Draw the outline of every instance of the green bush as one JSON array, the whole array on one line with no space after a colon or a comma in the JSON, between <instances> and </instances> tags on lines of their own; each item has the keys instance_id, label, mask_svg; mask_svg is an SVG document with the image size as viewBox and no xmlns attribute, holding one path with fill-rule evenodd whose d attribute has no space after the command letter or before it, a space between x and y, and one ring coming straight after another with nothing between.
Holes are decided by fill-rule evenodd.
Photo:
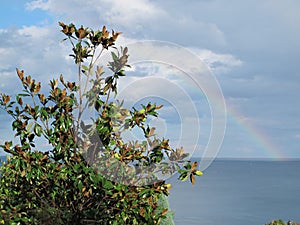
<instances>
[{"instance_id":1,"label":"green bush","mask_svg":"<svg viewBox=\"0 0 300 225\"><path fill-rule=\"evenodd\" d=\"M280 220L274 220L269 223L269 225L285 225L287 224L283 221L279 219Z\"/></svg>"},{"instance_id":2,"label":"green bush","mask_svg":"<svg viewBox=\"0 0 300 225\"><path fill-rule=\"evenodd\" d=\"M286 223L280 219L276 220L272 220L270 223L264 225L298 225L298 223L290 221L287 222L289 223Z\"/></svg>"},{"instance_id":3,"label":"green bush","mask_svg":"<svg viewBox=\"0 0 300 225\"><path fill-rule=\"evenodd\" d=\"M168 211L165 218L162 219L160 224L163 225L174 225L173 219L174 215L174 213L170 210L169 210L170 208L167 196L162 194L158 201L158 205L165 209L168 209Z\"/></svg>"},{"instance_id":4,"label":"green bush","mask_svg":"<svg viewBox=\"0 0 300 225\"><path fill-rule=\"evenodd\" d=\"M125 77L128 57L128 48L114 48L114 44L121 32L108 32L105 26L100 30L95 31L82 26L78 28L72 24L59 23L62 32L72 45L72 57L78 69L77 81L65 81L62 74L59 80L54 79L49 82L50 90L48 94L42 93L41 84L17 68L17 74L23 86L23 91L14 97L1 93L0 105L13 119L12 128L19 142L6 141L1 147L9 155L8 159L0 168L0 224L137 224L172 224L172 215L169 211L166 197L169 193L170 185L163 180L158 179L157 172L164 174L171 174L178 170L180 180L185 180L189 177L193 184L195 175L203 175L197 168L197 163L185 160L187 156L182 149L172 149L166 139L159 139L155 134L155 129L147 124L147 117L158 116L157 112L162 106L150 103L142 105L140 109L127 109L115 99L118 78ZM134 140L126 142L122 139L122 133L133 128L141 130L145 138L143 142ZM102 66L95 66L104 51L111 51L112 61L107 65L111 73L106 77ZM89 124L82 119L86 110L92 108L97 117ZM37 144L43 139L50 147L45 149Z\"/></svg>"}]
</instances>

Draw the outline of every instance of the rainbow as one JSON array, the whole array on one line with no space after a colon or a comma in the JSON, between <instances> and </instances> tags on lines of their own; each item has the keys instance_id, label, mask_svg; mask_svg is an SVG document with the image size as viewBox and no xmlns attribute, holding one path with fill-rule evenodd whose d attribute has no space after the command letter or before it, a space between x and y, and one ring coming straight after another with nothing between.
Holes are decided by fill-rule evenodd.
<instances>
[{"instance_id":1,"label":"rainbow","mask_svg":"<svg viewBox=\"0 0 300 225\"><path fill-rule=\"evenodd\" d=\"M247 132L247 133L254 143L261 147L261 150L264 155L263 157L284 160L288 158L287 156L283 154L283 150L279 146L275 144L271 138L264 131L260 129L250 120L245 119L242 113L237 109L227 104L227 116L230 121L234 121L241 128Z\"/></svg>"}]
</instances>

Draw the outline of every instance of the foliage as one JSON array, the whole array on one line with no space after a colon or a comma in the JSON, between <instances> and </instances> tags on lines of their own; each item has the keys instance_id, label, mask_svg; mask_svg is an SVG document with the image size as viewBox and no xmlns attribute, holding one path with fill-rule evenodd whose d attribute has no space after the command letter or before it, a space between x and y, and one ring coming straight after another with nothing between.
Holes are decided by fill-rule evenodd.
<instances>
[{"instance_id":1,"label":"foliage","mask_svg":"<svg viewBox=\"0 0 300 225\"><path fill-rule=\"evenodd\" d=\"M163 220L162 218L160 225L174 225L173 216L174 218L174 212L170 210L168 210L166 214L166 216ZM158 205L163 208L166 209L170 209L168 198L166 195L162 194L159 199L158 201Z\"/></svg>"},{"instance_id":2,"label":"foliage","mask_svg":"<svg viewBox=\"0 0 300 225\"><path fill-rule=\"evenodd\" d=\"M159 139L155 134L155 128L147 126L147 118L158 115L157 111L162 107L151 103L144 105L139 109L127 109L113 98L117 93L117 80L125 76L129 51L126 47L118 49L113 46L121 32L108 32L105 26L100 30L95 31L82 26L78 28L73 24L59 23L66 38L72 45L72 57L78 69L78 82L65 81L62 74L59 80L55 79L51 80L49 94L42 93L41 83L36 81L22 70L16 69L24 90L14 98L3 93L0 98L0 106L13 118L12 127L19 142L6 141L1 147L11 156L1 167L0 190L0 223L11 224L159 224L166 216L168 209L162 204L158 204L161 196L169 194L170 185L158 178L157 173L172 174L177 170L180 174L179 179L185 180L189 177L194 185L194 176L203 174L197 170L197 164L186 160L187 155L182 149L172 149L167 139ZM143 132L145 140L141 142L133 140L125 142L122 137L122 133L135 127ZM113 59L108 65L111 74L106 77L102 66L95 66L103 52L109 50ZM91 125L82 119L86 110L92 108L97 116ZM46 149L38 145L40 140L45 140L50 147Z\"/></svg>"},{"instance_id":3,"label":"foliage","mask_svg":"<svg viewBox=\"0 0 300 225\"><path fill-rule=\"evenodd\" d=\"M279 219L280 220L274 220L270 222L270 225L285 225L287 224L283 221Z\"/></svg>"},{"instance_id":4,"label":"foliage","mask_svg":"<svg viewBox=\"0 0 300 225\"><path fill-rule=\"evenodd\" d=\"M298 225L298 223L290 221L287 222L289 223L286 223L283 221L279 219L277 220L273 220L269 223L265 225Z\"/></svg>"}]
</instances>

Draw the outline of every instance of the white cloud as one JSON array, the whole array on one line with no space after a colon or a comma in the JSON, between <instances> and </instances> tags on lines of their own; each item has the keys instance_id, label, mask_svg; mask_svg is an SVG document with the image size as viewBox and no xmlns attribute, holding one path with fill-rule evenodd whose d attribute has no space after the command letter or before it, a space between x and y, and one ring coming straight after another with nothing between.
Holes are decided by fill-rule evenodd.
<instances>
[{"instance_id":1,"label":"white cloud","mask_svg":"<svg viewBox=\"0 0 300 225\"><path fill-rule=\"evenodd\" d=\"M24 26L24 27L18 30L18 35L32 38L33 39L37 39L35 40L39 41L47 39L51 39L52 38L51 31L49 28L50 27L46 27L30 26ZM51 36L50 37L50 38L47 37ZM44 38L46 39L43 39Z\"/></svg>"},{"instance_id":2,"label":"white cloud","mask_svg":"<svg viewBox=\"0 0 300 225\"><path fill-rule=\"evenodd\" d=\"M208 44L212 42L219 46L223 46L227 44L226 38L224 33L216 23L202 21L194 18L193 15L184 14L183 11L178 13L168 8L164 8L159 1L141 0L129 0L125 1L113 0L92 0L88 1L74 0L47 0L49 1L36 0L27 4L27 9L32 10L41 9L51 13L54 17L66 22L73 22L77 24L86 24L93 27L101 26L105 24L112 28L126 32L128 35L146 38L173 41L186 45L197 42Z\"/></svg>"},{"instance_id":3,"label":"white cloud","mask_svg":"<svg viewBox=\"0 0 300 225\"><path fill-rule=\"evenodd\" d=\"M1 85L4 88L9 90L13 84L12 80L16 80L17 77L15 72L15 68L23 69L26 75L30 75L36 79L48 83L49 78L54 77L52 76L58 77L60 73L68 74L76 68L70 63L70 60L66 60L65 56L69 54L71 50L71 46L66 43L59 43L63 36L62 36L56 26L48 26L44 27L34 26L25 26L19 29L8 29L1 32L0 35L1 44L0 49L1 54L0 55L1 62L0 71L0 77L2 78Z\"/></svg>"},{"instance_id":4,"label":"white cloud","mask_svg":"<svg viewBox=\"0 0 300 225\"><path fill-rule=\"evenodd\" d=\"M66 0L62 1L58 0L49 0L47 1L37 0L31 2L27 4L27 9L30 10L42 9L43 10L48 11L63 18L67 20L84 23L85 22L90 25L95 25L101 21L107 23L125 27L136 26L136 25L143 26L143 23L151 21L154 18L160 17L165 15L165 11L158 7L152 2L148 0L130 0L126 1L110 0L92 0L88 1L74 0Z\"/></svg>"},{"instance_id":5,"label":"white cloud","mask_svg":"<svg viewBox=\"0 0 300 225\"><path fill-rule=\"evenodd\" d=\"M108 21L112 21L112 23L120 24L123 25L130 26L130 24L136 24L138 19L139 21L138 23L151 20L156 17L160 17L165 15L165 12L161 9L153 4L153 2L146 0L131 0L127 1L111 0L103 0L104 5L105 4L110 4L110 10L108 10L105 14Z\"/></svg>"},{"instance_id":6,"label":"white cloud","mask_svg":"<svg viewBox=\"0 0 300 225\"><path fill-rule=\"evenodd\" d=\"M40 9L45 10L45 11L50 9L50 1L36 0L26 3L26 5L25 5L27 10L31 10Z\"/></svg>"},{"instance_id":7,"label":"white cloud","mask_svg":"<svg viewBox=\"0 0 300 225\"><path fill-rule=\"evenodd\" d=\"M219 54L207 49L200 49L192 48L192 52L193 50L199 57L205 63L217 74L226 73L230 72L233 68L237 67L242 66L243 62L241 60L230 54Z\"/></svg>"},{"instance_id":8,"label":"white cloud","mask_svg":"<svg viewBox=\"0 0 300 225\"><path fill-rule=\"evenodd\" d=\"M227 7L228 4L220 0L201 2L196 0L186 5L183 1L121 0L90 0L86 1L76 0L36 0L26 4L27 10L44 10L53 20L53 24L44 24L40 26L28 26L18 29L14 28L0 30L0 74L1 80L0 91L16 91L15 84L15 67L21 68L38 80L47 81L63 72L67 79L77 79L73 76L75 67L69 56L72 47L66 43L59 43L63 36L59 31L57 20L67 23L72 22L78 25L82 24L94 28L100 28L104 25L111 29L124 32L117 43L125 46L136 39L151 39L164 40L177 43L189 48L193 52L217 75L223 75L217 77L228 101L238 108L245 116L242 120L252 118L263 127L289 129L295 129L298 114L299 85L298 78L299 64L297 60L299 53L299 30L296 25L300 17L296 6L300 4L296 0L278 1L267 1L261 4L257 1L241 2L237 0L233 2L234 7ZM151 76L162 77L169 80L187 90L194 100L198 97L203 95L183 73L176 72L178 68L162 66L157 68L149 67L140 67L136 65L128 77L124 78L125 83L137 82L141 77L141 70L144 77ZM193 62L188 65L183 63L185 56L177 54L172 49L162 48L156 54L164 54L183 68L188 68L189 73L199 69ZM153 85L157 95L171 96L172 92L162 85L157 85L161 89L155 88L156 83L150 82L146 85L133 91L130 95L144 95ZM187 107L182 97L177 96L176 103L183 107ZM228 140L229 146L235 143L238 151L241 140L235 142ZM140 54L146 54L152 51L151 46ZM129 48L130 61L133 53ZM283 134L279 136L283 139L287 137ZM290 139L293 135L291 131L288 136ZM274 133L280 129L272 129Z\"/></svg>"}]
</instances>

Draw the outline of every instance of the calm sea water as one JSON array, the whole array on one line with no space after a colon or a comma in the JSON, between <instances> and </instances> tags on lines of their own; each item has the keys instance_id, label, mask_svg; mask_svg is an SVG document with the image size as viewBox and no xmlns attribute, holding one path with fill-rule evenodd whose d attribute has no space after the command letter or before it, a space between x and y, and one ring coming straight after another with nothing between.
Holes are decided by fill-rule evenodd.
<instances>
[{"instance_id":1,"label":"calm sea water","mask_svg":"<svg viewBox=\"0 0 300 225\"><path fill-rule=\"evenodd\" d=\"M198 178L194 187L188 182L180 182L174 177L169 180L173 187L169 197L170 205L175 214L175 225L262 225L274 219L291 220L300 222L300 161L252 161L230 160L216 160L209 168L204 171L204 176Z\"/></svg>"},{"instance_id":2,"label":"calm sea water","mask_svg":"<svg viewBox=\"0 0 300 225\"><path fill-rule=\"evenodd\" d=\"M228 160L216 160L209 168L204 171L204 176L196 180L196 184L193 186L186 182L180 182L173 178L170 181L173 187L169 199L171 207L175 213L175 225L262 225L274 219L291 220L300 222L300 161L250 161Z\"/></svg>"}]
</instances>

